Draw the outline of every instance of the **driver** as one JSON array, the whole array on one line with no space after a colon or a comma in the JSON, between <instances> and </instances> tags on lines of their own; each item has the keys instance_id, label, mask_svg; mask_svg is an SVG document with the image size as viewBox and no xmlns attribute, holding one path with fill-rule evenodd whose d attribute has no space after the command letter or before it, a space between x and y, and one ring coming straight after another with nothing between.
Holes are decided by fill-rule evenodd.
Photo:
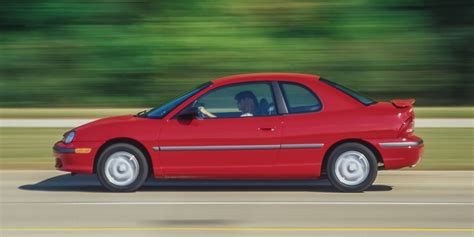
<instances>
[{"instance_id":1,"label":"driver","mask_svg":"<svg viewBox=\"0 0 474 237\"><path fill-rule=\"evenodd\" d=\"M241 113L240 117L248 117L255 116L257 112L258 104L257 99L254 93L250 91L242 91L235 95L234 99L236 100L237 106L239 110L242 114ZM213 118L217 117L215 115L211 113L202 106L199 106L198 109L201 113L207 117Z\"/></svg>"}]
</instances>

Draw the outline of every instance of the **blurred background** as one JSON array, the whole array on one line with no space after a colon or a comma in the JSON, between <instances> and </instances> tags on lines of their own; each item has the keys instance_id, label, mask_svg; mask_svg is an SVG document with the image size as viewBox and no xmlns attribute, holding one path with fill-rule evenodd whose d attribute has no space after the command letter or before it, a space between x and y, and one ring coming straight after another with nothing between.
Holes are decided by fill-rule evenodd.
<instances>
[{"instance_id":1,"label":"blurred background","mask_svg":"<svg viewBox=\"0 0 474 237\"><path fill-rule=\"evenodd\" d=\"M426 146L425 158L417 169L474 170L473 153L474 121L473 52L474 32L472 0L439 1L435 0L317 0L266 0L260 1L238 0L101 0L85 1L63 0L3 0L0 9L0 119L59 119L93 118L138 112L143 109L157 106L203 82L233 74L257 72L295 72L317 74L352 88L376 100L386 100L394 98L416 98L415 112L418 119L449 118L448 127L417 126L416 133L424 138ZM0 129L0 168L25 169L54 169L50 146L72 127L44 128L10 127L2 125ZM467 126L455 128L460 118L467 119Z\"/></svg>"},{"instance_id":2,"label":"blurred background","mask_svg":"<svg viewBox=\"0 0 474 237\"><path fill-rule=\"evenodd\" d=\"M191 233L202 236L240 236L244 235L287 236L378 236L473 236L474 118L474 4L474 0L2 0L0 6L0 236L101 236L150 235L187 236ZM414 168L391 172L380 172L375 185L365 193L339 194L317 180L316 185L255 182L214 185L204 181L201 185L158 182L135 193L127 194L104 193L95 177L75 176L54 170L53 144L67 131L89 121L108 116L131 114L157 106L202 83L224 76L254 72L292 72L316 74L351 88L378 101L400 98L416 98L415 134L423 138L425 145L422 161ZM150 231L151 227L181 227L182 232ZM307 231L312 227L323 227L323 231ZM202 227L201 231L192 230L186 227ZM203 231L210 226L218 228L211 231ZM263 231L282 227L281 231ZM288 231L295 226L301 231Z\"/></svg>"},{"instance_id":3,"label":"blurred background","mask_svg":"<svg viewBox=\"0 0 474 237\"><path fill-rule=\"evenodd\" d=\"M275 0L259 1L237 0L180 0L166 1L144 0L104 0L84 1L62 0L4 0L0 9L0 107L153 107L202 82L231 74L255 72L296 72L318 74L353 88L377 100L396 98L416 97L418 106L451 105L473 105L473 26L473 3L468 0L445 1L427 0L347 0L343 1Z\"/></svg>"}]
</instances>

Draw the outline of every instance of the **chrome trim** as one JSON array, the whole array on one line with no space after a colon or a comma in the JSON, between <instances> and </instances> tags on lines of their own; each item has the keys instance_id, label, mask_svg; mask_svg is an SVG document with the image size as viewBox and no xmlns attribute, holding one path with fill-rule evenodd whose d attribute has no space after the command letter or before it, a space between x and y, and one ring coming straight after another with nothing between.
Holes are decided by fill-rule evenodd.
<instances>
[{"instance_id":1,"label":"chrome trim","mask_svg":"<svg viewBox=\"0 0 474 237\"><path fill-rule=\"evenodd\" d=\"M246 150L275 149L279 149L281 145L217 145L215 146L164 146L160 147L161 152L162 151L200 151L219 150Z\"/></svg>"},{"instance_id":2,"label":"chrome trim","mask_svg":"<svg viewBox=\"0 0 474 237\"><path fill-rule=\"evenodd\" d=\"M281 147L283 149L297 149L314 148L321 148L325 145L321 143L316 143L314 144L282 144Z\"/></svg>"},{"instance_id":3,"label":"chrome trim","mask_svg":"<svg viewBox=\"0 0 474 237\"><path fill-rule=\"evenodd\" d=\"M418 146L422 144L423 144L423 140L418 140L420 141L412 142L414 141L400 142L391 142L379 143L380 146L384 148L397 147L405 147Z\"/></svg>"},{"instance_id":4,"label":"chrome trim","mask_svg":"<svg viewBox=\"0 0 474 237\"><path fill-rule=\"evenodd\" d=\"M317 148L321 148L325 145L319 143L315 144L285 144L277 145L279 144L265 145L222 145L200 146L160 146L162 147L154 146L152 149L155 151L201 151L224 150L258 150L281 149L294 149Z\"/></svg>"}]
</instances>

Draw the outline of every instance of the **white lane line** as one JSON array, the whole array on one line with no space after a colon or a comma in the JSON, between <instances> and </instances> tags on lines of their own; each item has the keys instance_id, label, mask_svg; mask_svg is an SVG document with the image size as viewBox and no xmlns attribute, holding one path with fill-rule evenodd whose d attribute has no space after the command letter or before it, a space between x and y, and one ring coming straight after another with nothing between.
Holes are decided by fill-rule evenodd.
<instances>
[{"instance_id":1,"label":"white lane line","mask_svg":"<svg viewBox=\"0 0 474 237\"><path fill-rule=\"evenodd\" d=\"M415 129L418 128L473 128L474 126L474 119L416 119L415 117Z\"/></svg>"},{"instance_id":2,"label":"white lane line","mask_svg":"<svg viewBox=\"0 0 474 237\"><path fill-rule=\"evenodd\" d=\"M9 127L32 128L37 127L46 128L59 128L64 127L66 128L75 127L97 120L95 119L0 119L0 127Z\"/></svg>"},{"instance_id":3,"label":"white lane line","mask_svg":"<svg viewBox=\"0 0 474 237\"><path fill-rule=\"evenodd\" d=\"M320 232L318 231L331 232L349 232L361 231L368 232L366 231L377 232L473 232L474 228L437 228L403 227L125 227L120 227L0 227L0 231L14 232L19 231L32 231L36 232L40 231L44 232L61 231L73 232L107 231L107 232L114 231L193 231L193 233L197 231L233 231L231 232L240 231L270 231L274 232L289 231L295 232L296 231L302 231L306 232L311 231Z\"/></svg>"},{"instance_id":4,"label":"white lane line","mask_svg":"<svg viewBox=\"0 0 474 237\"><path fill-rule=\"evenodd\" d=\"M124 202L119 201L115 202L5 202L1 204L22 204L20 205L28 204L61 205L443 205L470 206L474 205L474 202L341 202L311 201L168 201L153 201L149 202L145 201L141 202Z\"/></svg>"},{"instance_id":5,"label":"white lane line","mask_svg":"<svg viewBox=\"0 0 474 237\"><path fill-rule=\"evenodd\" d=\"M0 119L0 127L22 127L27 128L40 127L59 128L63 127L68 128L76 127L95 120L97 119ZM415 129L418 128L474 128L474 119L468 119L415 119Z\"/></svg>"},{"instance_id":6,"label":"white lane line","mask_svg":"<svg viewBox=\"0 0 474 237\"><path fill-rule=\"evenodd\" d=\"M121 227L0 227L0 231L16 232L17 231L32 231L36 232L40 231L44 232L59 231L75 232L106 231L108 232L113 231L194 231L192 232L201 231L233 231L231 232L240 231L273 231L271 232L280 231L302 231L309 232L307 231L342 232L368 231L379 232L473 232L474 228L437 228L403 227L125 227Z\"/></svg>"}]
</instances>

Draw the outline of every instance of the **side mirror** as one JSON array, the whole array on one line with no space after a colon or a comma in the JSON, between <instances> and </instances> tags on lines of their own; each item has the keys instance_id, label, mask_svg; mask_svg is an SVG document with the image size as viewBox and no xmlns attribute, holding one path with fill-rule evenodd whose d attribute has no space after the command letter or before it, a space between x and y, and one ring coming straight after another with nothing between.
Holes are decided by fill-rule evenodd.
<instances>
[{"instance_id":1,"label":"side mirror","mask_svg":"<svg viewBox=\"0 0 474 237\"><path fill-rule=\"evenodd\" d=\"M178 116L178 119L187 120L191 120L196 118L197 116L198 118L198 109L195 107L188 107L181 111Z\"/></svg>"}]
</instances>

